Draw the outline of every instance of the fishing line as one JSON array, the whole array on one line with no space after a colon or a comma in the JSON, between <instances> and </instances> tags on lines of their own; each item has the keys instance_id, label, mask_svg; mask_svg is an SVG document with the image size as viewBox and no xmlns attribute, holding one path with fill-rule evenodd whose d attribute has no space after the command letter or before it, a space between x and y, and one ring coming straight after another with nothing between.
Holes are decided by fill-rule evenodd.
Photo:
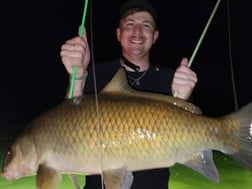
<instances>
[{"instance_id":1,"label":"fishing line","mask_svg":"<svg viewBox=\"0 0 252 189\"><path fill-rule=\"evenodd\" d=\"M85 23L87 10L88 4L88 0L85 0L83 11L82 19L80 28L79 35L81 38L83 35L83 34L85 27ZM68 98L71 99L73 98L73 92L75 81L77 70L77 66L74 66L73 69L72 78L71 76L71 81L70 85ZM70 175L71 176L73 181L76 187L76 181L74 181L74 177Z\"/></svg>"},{"instance_id":2,"label":"fishing line","mask_svg":"<svg viewBox=\"0 0 252 189\"><path fill-rule=\"evenodd\" d=\"M230 11L230 1L228 0L226 1L227 9L227 18L228 39L229 55L230 66L231 74L232 89L233 89L234 102L235 110L238 110L238 103L236 87L235 82L234 75L234 71L232 57L232 53L231 36L231 23L230 19L231 21L230 14L231 16Z\"/></svg>"},{"instance_id":3,"label":"fishing line","mask_svg":"<svg viewBox=\"0 0 252 189\"><path fill-rule=\"evenodd\" d=\"M91 46L90 47L92 67L93 73L93 78L94 88L96 112L97 124L98 142L100 145L100 155L101 165L101 169L102 171L104 166L103 164L103 160L102 145L102 141L101 137L102 135L100 125L99 119L100 121L99 110L99 105L98 96L97 83L96 76L94 56L94 45L93 40L94 42L93 35L93 7L92 0L91 0L90 11L90 42ZM103 178L103 173L101 170L101 188L104 189L104 185L103 183L104 177Z\"/></svg>"},{"instance_id":4,"label":"fishing line","mask_svg":"<svg viewBox=\"0 0 252 189\"><path fill-rule=\"evenodd\" d=\"M91 59L93 71L93 76L95 96L96 115L97 125L97 134L98 132L100 146L101 147L102 146L101 137L100 127L99 118L99 109L97 91L97 86L95 70L94 56L93 43L93 29L92 20L93 15L92 11L93 7L92 1L91 0L90 7L90 36L91 44L90 48L91 54ZM80 28L79 36L82 38L85 27L85 23L87 10L88 4L88 0L85 0L83 12L82 20ZM76 78L77 66L74 66L72 75L69 93L68 99L69 98L70 100L73 96L73 92L75 79ZM102 169L100 170L103 170L103 160L102 149L100 148L100 152L101 165ZM104 189L103 182L103 176L101 172L102 189Z\"/></svg>"},{"instance_id":5,"label":"fishing line","mask_svg":"<svg viewBox=\"0 0 252 189\"><path fill-rule=\"evenodd\" d=\"M188 67L190 67L195 57L196 53L197 53L200 46L206 33L211 22L218 8L221 1L222 0L217 0L217 1L211 14L205 27L203 31L195 48L190 58L188 63ZM175 97L177 97L178 93L176 90L173 95Z\"/></svg>"}]
</instances>

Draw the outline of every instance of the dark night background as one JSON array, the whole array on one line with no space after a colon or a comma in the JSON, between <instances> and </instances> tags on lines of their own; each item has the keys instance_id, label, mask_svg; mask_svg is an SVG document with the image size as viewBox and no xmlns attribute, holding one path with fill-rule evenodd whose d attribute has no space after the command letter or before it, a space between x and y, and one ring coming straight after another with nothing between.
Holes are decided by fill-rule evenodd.
<instances>
[{"instance_id":1,"label":"dark night background","mask_svg":"<svg viewBox=\"0 0 252 189\"><path fill-rule=\"evenodd\" d=\"M6 36L9 49L7 53L3 54L4 60L1 74L2 78L1 101L1 126L3 130L2 135L8 132L16 133L28 122L37 115L60 102L65 98L69 77L60 59L60 46L68 39L76 35L78 27L81 23L84 0L45 0L41 1L21 0L15 3L14 22L8 22L6 26L12 29ZM234 111L234 100L231 76L231 61L233 64L234 74L239 106L243 106L252 100L251 83L251 65L252 1L248 0L230 0L228 5L227 0L223 0L220 5L215 15L191 67L198 75L199 80L193 96L194 103L200 107L206 115L217 116L223 115ZM217 0L183 0L169 1L151 0L157 8L159 13L159 24L160 36L158 41L152 49L152 60L174 68L178 66L182 57L190 57L206 24ZM89 1L86 23L87 30L89 34L89 42L93 49L94 59L98 61L118 57L120 53L119 43L117 42L115 32L118 21L119 7L123 0L105 1ZM91 39L91 32L94 39Z\"/></svg>"}]
</instances>

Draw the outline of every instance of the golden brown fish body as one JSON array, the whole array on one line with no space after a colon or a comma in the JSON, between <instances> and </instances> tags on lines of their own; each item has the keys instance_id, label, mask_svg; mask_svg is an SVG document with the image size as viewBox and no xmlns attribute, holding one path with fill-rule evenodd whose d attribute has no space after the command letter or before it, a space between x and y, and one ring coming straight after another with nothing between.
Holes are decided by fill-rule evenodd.
<instances>
[{"instance_id":1,"label":"golden brown fish body","mask_svg":"<svg viewBox=\"0 0 252 189\"><path fill-rule=\"evenodd\" d=\"M43 182L45 176L51 175L59 177L60 173L105 174L105 185L109 188L120 188L123 178L127 171L133 171L173 166L176 162L183 164L201 173L214 181L218 181L218 173L212 160L211 150L216 150L236 156L247 168L252 169L252 104L233 114L219 118L212 118L201 115L198 108L189 103L175 98L157 94L138 92L117 83L123 83L121 69L113 80L98 96L97 102L94 95L88 95L72 100L67 100L33 120L15 141L6 157L2 175L10 180L29 175L37 174L37 182L38 188L55 188L58 183L49 183L50 187L45 187ZM109 183L114 174L121 174L118 186L112 187L115 183Z\"/></svg>"}]
</instances>

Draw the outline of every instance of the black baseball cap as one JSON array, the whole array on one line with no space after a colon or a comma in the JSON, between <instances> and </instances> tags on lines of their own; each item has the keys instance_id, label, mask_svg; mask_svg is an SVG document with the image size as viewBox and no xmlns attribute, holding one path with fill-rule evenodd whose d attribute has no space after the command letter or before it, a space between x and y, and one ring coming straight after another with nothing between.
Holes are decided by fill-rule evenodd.
<instances>
[{"instance_id":1,"label":"black baseball cap","mask_svg":"<svg viewBox=\"0 0 252 189\"><path fill-rule=\"evenodd\" d=\"M157 26L158 14L156 8L147 0L128 0L124 3L123 3L120 9L120 18L124 17L125 13L132 9L138 9L140 11L145 11L149 12L152 16Z\"/></svg>"}]
</instances>

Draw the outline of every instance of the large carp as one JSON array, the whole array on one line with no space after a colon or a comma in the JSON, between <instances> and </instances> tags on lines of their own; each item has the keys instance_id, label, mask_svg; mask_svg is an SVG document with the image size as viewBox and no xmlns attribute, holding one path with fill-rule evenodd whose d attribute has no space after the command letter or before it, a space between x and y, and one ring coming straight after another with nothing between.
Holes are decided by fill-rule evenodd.
<instances>
[{"instance_id":1,"label":"large carp","mask_svg":"<svg viewBox=\"0 0 252 189\"><path fill-rule=\"evenodd\" d=\"M247 168L252 170L252 103L232 114L217 118L210 117L202 115L199 108L185 101L165 95L136 91L129 87L124 70L120 69L108 85L98 95L86 95L71 100L67 99L59 105L40 115L31 122L16 139L7 153L1 175L8 180L12 180L22 177L36 174L36 183L38 189L55 189L60 182L62 173L91 175L96 174L102 174L106 189L119 189L129 172L166 167L170 167L177 163L185 165L199 172L215 182L219 180L218 172L212 158L212 149L232 156Z\"/></svg>"}]
</instances>

